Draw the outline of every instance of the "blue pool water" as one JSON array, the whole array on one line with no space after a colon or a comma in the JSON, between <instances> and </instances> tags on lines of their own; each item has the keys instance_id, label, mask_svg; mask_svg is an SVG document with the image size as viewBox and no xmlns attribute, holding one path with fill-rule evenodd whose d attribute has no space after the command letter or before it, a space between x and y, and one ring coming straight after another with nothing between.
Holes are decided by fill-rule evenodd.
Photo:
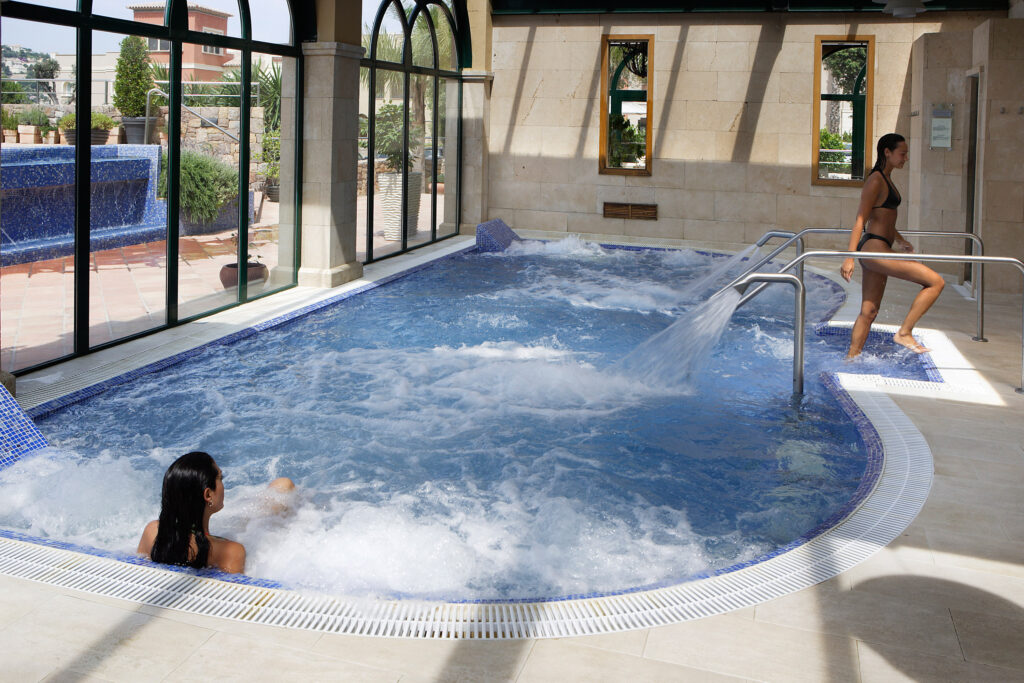
<instances>
[{"instance_id":1,"label":"blue pool water","mask_svg":"<svg viewBox=\"0 0 1024 683\"><path fill-rule=\"evenodd\" d=\"M292 585L342 594L456 599L529 598L612 592L672 582L755 559L804 535L845 505L859 485L866 466L865 449L849 418L816 378L824 370L926 378L918 358L889 344L870 344L863 361L843 364L846 338L807 334L807 395L798 407L791 402L792 289L776 287L736 313L705 366L689 386L641 383L618 363L629 351L694 308L684 286L716 260L695 252L610 250L570 240L558 244L524 243L503 254L461 254L384 286L229 346L214 347L179 365L109 390L37 421L54 448L0 471L0 527L130 553L143 526L157 515L160 477L168 464L185 450L210 451L226 473L227 507L212 520L212 531L247 544L247 573ZM284 516L264 513L262 484L283 474L296 480L301 491ZM842 301L837 286L811 277L807 319L817 322Z\"/></svg>"}]
</instances>

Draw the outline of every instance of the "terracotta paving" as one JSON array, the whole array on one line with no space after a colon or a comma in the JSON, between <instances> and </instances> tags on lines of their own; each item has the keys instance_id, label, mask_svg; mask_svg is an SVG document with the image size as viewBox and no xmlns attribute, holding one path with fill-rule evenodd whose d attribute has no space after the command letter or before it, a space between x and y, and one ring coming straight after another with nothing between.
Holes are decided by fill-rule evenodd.
<instances>
[{"instance_id":1,"label":"terracotta paving","mask_svg":"<svg viewBox=\"0 0 1024 683\"><path fill-rule=\"evenodd\" d=\"M1 268L0 274L0 367L10 372L73 353L74 276L74 260L70 256ZM166 315L166 240L94 252L90 259L90 345L97 345L162 325ZM235 301L235 290L225 290L219 279L221 266L235 261L234 230L221 233L180 238L179 243L179 317L191 316ZM250 252L259 254L263 263L272 269L278 264L276 226L254 228L250 242Z\"/></svg>"}]
</instances>

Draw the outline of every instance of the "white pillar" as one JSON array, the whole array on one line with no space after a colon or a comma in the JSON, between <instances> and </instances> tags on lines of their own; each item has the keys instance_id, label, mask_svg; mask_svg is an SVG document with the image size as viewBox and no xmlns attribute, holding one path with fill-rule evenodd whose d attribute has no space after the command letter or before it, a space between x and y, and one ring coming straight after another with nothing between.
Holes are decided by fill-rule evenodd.
<instances>
[{"instance_id":1,"label":"white pillar","mask_svg":"<svg viewBox=\"0 0 1024 683\"><path fill-rule=\"evenodd\" d=\"M460 233L471 234L477 224L488 220L488 191L489 185L488 154L489 104L493 72L466 70L463 74L463 138L462 161L462 217Z\"/></svg>"}]
</instances>

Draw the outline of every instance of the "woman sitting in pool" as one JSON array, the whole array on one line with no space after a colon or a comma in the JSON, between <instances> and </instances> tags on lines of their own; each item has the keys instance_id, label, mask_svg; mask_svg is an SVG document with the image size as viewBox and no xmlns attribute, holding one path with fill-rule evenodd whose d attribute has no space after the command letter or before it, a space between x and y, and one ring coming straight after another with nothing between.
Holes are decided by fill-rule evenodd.
<instances>
[{"instance_id":1,"label":"woman sitting in pool","mask_svg":"<svg viewBox=\"0 0 1024 683\"><path fill-rule=\"evenodd\" d=\"M224 507L224 489L221 471L209 453L194 451L179 457L168 469L163 479L160 516L145 527L137 552L148 556L155 562L201 568L212 567L228 573L243 573L245 564L245 549L242 544L212 535L209 531L209 518ZM291 491L296 487L290 479L283 477L270 482L269 488L283 492Z\"/></svg>"}]
</instances>

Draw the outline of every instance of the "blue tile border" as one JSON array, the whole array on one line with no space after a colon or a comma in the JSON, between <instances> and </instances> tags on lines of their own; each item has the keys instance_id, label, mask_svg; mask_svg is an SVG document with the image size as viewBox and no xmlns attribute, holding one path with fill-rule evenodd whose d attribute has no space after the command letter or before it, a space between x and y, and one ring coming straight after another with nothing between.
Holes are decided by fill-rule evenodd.
<instances>
[{"instance_id":1,"label":"blue tile border","mask_svg":"<svg viewBox=\"0 0 1024 683\"><path fill-rule=\"evenodd\" d=\"M866 467L860 483L850 499L827 519L790 542L754 559L709 572L702 572L626 589L560 596L499 599L444 600L453 604L517 604L537 602L558 602L625 595L663 588L730 573L762 563L799 547L837 526L860 506L877 484L884 465L884 453L878 432L846 391L841 387L834 373L822 373L819 378L854 424L866 450ZM480 250L476 244L456 251L238 331L223 337L42 404L28 411L29 417L38 418L141 376L175 365L217 346L231 343L296 320L314 312L455 257ZM108 551L93 547L52 540L0 529L0 536L54 548L69 550L134 564L260 587L286 589L292 587L274 581L208 569L198 570L155 563L143 556ZM645 247L637 245L601 245L604 248L631 251L676 251L679 247ZM849 335L849 328L832 326L825 322L815 325L815 332L822 335ZM814 273L806 273L812 277L834 288L833 292L846 290L828 278ZM868 340L883 341L887 334L872 330ZM411 598L416 596L393 593L385 599ZM0 469L14 462L17 458L0 461ZM693 250L703 255L724 256L713 252ZM843 302L826 316L831 317Z\"/></svg>"},{"instance_id":2,"label":"blue tile border","mask_svg":"<svg viewBox=\"0 0 1024 683\"><path fill-rule=\"evenodd\" d=\"M25 412L6 388L0 385L0 469L16 461L23 455L48 446L48 442L36 427L32 420Z\"/></svg>"}]
</instances>

